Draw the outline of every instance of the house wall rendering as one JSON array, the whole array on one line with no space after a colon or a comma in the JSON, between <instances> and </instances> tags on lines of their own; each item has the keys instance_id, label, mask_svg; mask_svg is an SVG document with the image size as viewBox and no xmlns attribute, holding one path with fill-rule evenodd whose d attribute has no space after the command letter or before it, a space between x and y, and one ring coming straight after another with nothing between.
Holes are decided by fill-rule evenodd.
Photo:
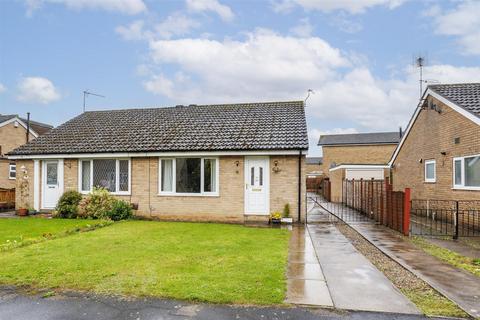
<instances>
[{"instance_id":1,"label":"house wall rendering","mask_svg":"<svg viewBox=\"0 0 480 320\"><path fill-rule=\"evenodd\" d=\"M131 185L130 194L115 196L128 202L138 204L137 215L147 218L166 220L199 221L210 221L243 223L245 219L244 211L245 187L244 156L220 156L218 161L219 167L219 195L159 195L159 157L137 157L131 158ZM282 211L286 203L290 204L290 213L296 222L298 215L298 167L299 159L298 155L269 155L270 176L269 195L269 212ZM34 170L33 160L17 160L19 168L18 191L21 183L27 183L28 194L24 195L17 191L17 207L24 206L32 207L34 203ZM63 190L79 190L79 159L64 159L63 170L64 174L63 185ZM301 156L301 219L304 220L305 214L306 185L305 180L305 156ZM42 165L39 165L39 174L35 181L38 182L40 207L42 199ZM268 216L252 216L247 219L254 219L267 220Z\"/></svg>"},{"instance_id":2,"label":"house wall rendering","mask_svg":"<svg viewBox=\"0 0 480 320\"><path fill-rule=\"evenodd\" d=\"M413 199L474 200L480 200L480 190L467 190L454 187L454 157L480 155L480 126L457 112L445 104L431 96L427 98L440 107L441 113L428 108L421 110L408 135L405 139L393 164L393 190L402 190L407 187L411 188ZM425 161L435 160L436 181L426 182L425 171Z\"/></svg>"}]
</instances>

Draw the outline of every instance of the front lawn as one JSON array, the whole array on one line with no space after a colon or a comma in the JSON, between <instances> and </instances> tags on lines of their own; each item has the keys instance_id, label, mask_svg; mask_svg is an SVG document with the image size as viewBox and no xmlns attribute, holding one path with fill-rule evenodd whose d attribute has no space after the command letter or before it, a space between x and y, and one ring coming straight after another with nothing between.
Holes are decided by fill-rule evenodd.
<instances>
[{"instance_id":1,"label":"front lawn","mask_svg":"<svg viewBox=\"0 0 480 320\"><path fill-rule=\"evenodd\" d=\"M30 218L4 218L0 219L0 247L5 245L9 242L16 242L18 243L26 241L36 240L43 237L53 237L101 223L105 222L101 220L86 220L64 219L49 219L29 217Z\"/></svg>"},{"instance_id":2,"label":"front lawn","mask_svg":"<svg viewBox=\"0 0 480 320\"><path fill-rule=\"evenodd\" d=\"M0 254L0 284L30 285L35 287L86 290L102 293L142 296L154 296L222 303L263 304L283 303L286 289L285 276L289 234L286 230L262 228L249 228L235 225L138 221L125 221L92 232L82 233L5 252Z\"/></svg>"}]
</instances>

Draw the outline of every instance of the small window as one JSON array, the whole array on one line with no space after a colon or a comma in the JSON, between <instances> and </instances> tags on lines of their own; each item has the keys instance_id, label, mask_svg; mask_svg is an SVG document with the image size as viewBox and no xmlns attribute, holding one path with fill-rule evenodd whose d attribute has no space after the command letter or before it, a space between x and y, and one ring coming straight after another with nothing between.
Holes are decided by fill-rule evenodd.
<instances>
[{"instance_id":1,"label":"small window","mask_svg":"<svg viewBox=\"0 0 480 320\"><path fill-rule=\"evenodd\" d=\"M476 155L474 156L470 156L454 158L453 174L454 184L454 188L476 190L480 190L480 155Z\"/></svg>"},{"instance_id":2,"label":"small window","mask_svg":"<svg viewBox=\"0 0 480 320\"><path fill-rule=\"evenodd\" d=\"M454 161L454 184L458 186L458 185L462 185L462 160L459 159Z\"/></svg>"},{"instance_id":3,"label":"small window","mask_svg":"<svg viewBox=\"0 0 480 320\"><path fill-rule=\"evenodd\" d=\"M173 160L171 159L162 159L161 162L161 192L173 192Z\"/></svg>"},{"instance_id":4,"label":"small window","mask_svg":"<svg viewBox=\"0 0 480 320\"><path fill-rule=\"evenodd\" d=\"M251 167L251 176L250 174L251 182L251 186L254 186L255 184L255 168L253 167Z\"/></svg>"},{"instance_id":5,"label":"small window","mask_svg":"<svg viewBox=\"0 0 480 320\"><path fill-rule=\"evenodd\" d=\"M204 192L216 192L216 160L214 159L204 159Z\"/></svg>"},{"instance_id":6,"label":"small window","mask_svg":"<svg viewBox=\"0 0 480 320\"><path fill-rule=\"evenodd\" d=\"M435 160L426 160L425 163L425 182L436 182L436 164Z\"/></svg>"},{"instance_id":7,"label":"small window","mask_svg":"<svg viewBox=\"0 0 480 320\"><path fill-rule=\"evenodd\" d=\"M87 161L81 161L81 169L83 174L82 174L81 178L82 186L81 190L84 191L90 191L91 179L91 161L89 160Z\"/></svg>"},{"instance_id":8,"label":"small window","mask_svg":"<svg viewBox=\"0 0 480 320\"><path fill-rule=\"evenodd\" d=\"M259 167L259 186L263 186L263 167Z\"/></svg>"},{"instance_id":9,"label":"small window","mask_svg":"<svg viewBox=\"0 0 480 320\"><path fill-rule=\"evenodd\" d=\"M16 164L9 164L9 179L13 180L16 179Z\"/></svg>"}]
</instances>

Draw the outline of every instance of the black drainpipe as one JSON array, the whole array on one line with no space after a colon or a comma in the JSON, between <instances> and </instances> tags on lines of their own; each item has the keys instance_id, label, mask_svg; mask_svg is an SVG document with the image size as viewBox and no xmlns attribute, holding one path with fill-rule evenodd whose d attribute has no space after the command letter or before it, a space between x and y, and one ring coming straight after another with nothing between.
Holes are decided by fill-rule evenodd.
<instances>
[{"instance_id":1,"label":"black drainpipe","mask_svg":"<svg viewBox=\"0 0 480 320\"><path fill-rule=\"evenodd\" d=\"M301 183L302 179L301 174L301 166L302 152L300 149L299 153L298 162L298 223L302 222L301 221Z\"/></svg>"},{"instance_id":2,"label":"black drainpipe","mask_svg":"<svg viewBox=\"0 0 480 320\"><path fill-rule=\"evenodd\" d=\"M26 140L27 144L29 142L30 126L30 112L27 112L27 127L26 136Z\"/></svg>"}]
</instances>

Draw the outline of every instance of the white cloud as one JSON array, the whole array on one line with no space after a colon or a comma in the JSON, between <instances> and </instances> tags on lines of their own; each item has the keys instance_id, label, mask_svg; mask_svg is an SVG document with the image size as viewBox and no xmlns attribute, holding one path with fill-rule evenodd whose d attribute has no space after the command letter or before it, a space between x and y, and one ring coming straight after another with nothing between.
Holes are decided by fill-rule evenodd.
<instances>
[{"instance_id":1,"label":"white cloud","mask_svg":"<svg viewBox=\"0 0 480 320\"><path fill-rule=\"evenodd\" d=\"M195 28L199 27L201 25L197 21L181 13L173 13L160 23L153 24L151 27L147 28L143 20L138 20L133 22L126 26L118 26L115 30L124 40L144 40L165 39L169 39L175 36L183 36L191 32Z\"/></svg>"},{"instance_id":2,"label":"white cloud","mask_svg":"<svg viewBox=\"0 0 480 320\"><path fill-rule=\"evenodd\" d=\"M300 6L306 10L316 10L329 13L330 12L338 10L345 11L351 14L358 14L363 13L368 9L372 7L381 5L393 9L403 4L406 0L324 0L320 1L316 0L278 0L273 2L273 8L275 12L288 12L296 6Z\"/></svg>"},{"instance_id":3,"label":"white cloud","mask_svg":"<svg viewBox=\"0 0 480 320\"><path fill-rule=\"evenodd\" d=\"M4 92L5 90L6 92L6 87L1 83L0 84L0 93Z\"/></svg>"},{"instance_id":4,"label":"white cloud","mask_svg":"<svg viewBox=\"0 0 480 320\"><path fill-rule=\"evenodd\" d=\"M118 12L131 15L138 14L147 10L147 8L143 0L25 0L25 4L27 8L27 15L31 15L36 10L47 4L61 4L66 6L67 8L76 10L87 9L99 9L114 12Z\"/></svg>"},{"instance_id":5,"label":"white cloud","mask_svg":"<svg viewBox=\"0 0 480 320\"><path fill-rule=\"evenodd\" d=\"M147 91L172 99L175 103L215 103L278 100L297 100L305 98L307 89L312 88L316 92L308 99L307 115L315 128L319 129L331 128L333 123L340 127L353 128L363 131L397 130L398 126L406 125L418 102L418 72L410 67L397 70L393 78L376 78L366 66L365 62L353 54L343 53L318 37L299 38L282 35L266 30L257 30L247 34L244 40L232 40L186 39L150 41L151 66L161 67L162 72L155 72L152 67L143 84ZM480 67L457 67L449 65L433 65L424 69L425 78L437 80L444 83L480 81ZM165 66L177 71L172 75L165 71Z\"/></svg>"},{"instance_id":6,"label":"white cloud","mask_svg":"<svg viewBox=\"0 0 480 320\"><path fill-rule=\"evenodd\" d=\"M234 14L230 7L222 4L217 0L186 0L187 8L192 11L199 12L207 11L211 11L219 15L222 20L226 21L230 21L234 19Z\"/></svg>"},{"instance_id":7,"label":"white cloud","mask_svg":"<svg viewBox=\"0 0 480 320\"><path fill-rule=\"evenodd\" d=\"M61 95L50 80L46 78L40 77L26 77L22 78L18 85L18 89L19 93L17 97L18 100L23 102L47 104L55 101L60 99Z\"/></svg>"},{"instance_id":8,"label":"white cloud","mask_svg":"<svg viewBox=\"0 0 480 320\"><path fill-rule=\"evenodd\" d=\"M463 53L476 55L480 55L480 1L468 1L464 2L461 2L455 9L440 15L437 8L437 14L435 18L435 26L436 24L435 32L438 34L455 36L458 37L458 42L464 49Z\"/></svg>"},{"instance_id":9,"label":"white cloud","mask_svg":"<svg viewBox=\"0 0 480 320\"><path fill-rule=\"evenodd\" d=\"M291 33L300 37L310 37L312 33L313 29L313 27L310 22L308 18L303 18L298 25L290 29L290 33Z\"/></svg>"}]
</instances>

